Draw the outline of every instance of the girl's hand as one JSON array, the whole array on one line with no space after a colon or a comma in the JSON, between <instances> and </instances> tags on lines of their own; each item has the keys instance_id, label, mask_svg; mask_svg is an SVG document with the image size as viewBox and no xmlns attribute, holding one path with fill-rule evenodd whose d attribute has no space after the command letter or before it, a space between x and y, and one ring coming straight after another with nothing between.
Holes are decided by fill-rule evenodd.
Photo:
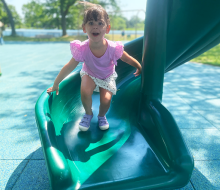
<instances>
[{"instance_id":1,"label":"girl's hand","mask_svg":"<svg viewBox=\"0 0 220 190\"><path fill-rule=\"evenodd\" d=\"M141 74L142 68L141 64L134 58L124 51L123 52L123 53L120 59L124 62L125 62L134 67L137 68L136 72L134 73L135 77L139 76Z\"/></svg>"},{"instance_id":2,"label":"girl's hand","mask_svg":"<svg viewBox=\"0 0 220 190\"><path fill-rule=\"evenodd\" d=\"M141 73L142 69L137 69L135 73L134 72L135 77L139 76Z\"/></svg>"},{"instance_id":3,"label":"girl's hand","mask_svg":"<svg viewBox=\"0 0 220 190\"><path fill-rule=\"evenodd\" d=\"M56 91L56 95L60 94L59 93L59 86L57 85L52 85L54 86L47 89L47 93L52 93L50 92Z\"/></svg>"}]
</instances>

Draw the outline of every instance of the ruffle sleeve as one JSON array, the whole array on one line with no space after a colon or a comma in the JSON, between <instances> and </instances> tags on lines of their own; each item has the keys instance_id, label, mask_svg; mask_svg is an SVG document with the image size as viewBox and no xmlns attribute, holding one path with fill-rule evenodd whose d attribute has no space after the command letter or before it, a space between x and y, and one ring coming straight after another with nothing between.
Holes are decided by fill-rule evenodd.
<instances>
[{"instance_id":1,"label":"ruffle sleeve","mask_svg":"<svg viewBox=\"0 0 220 190\"><path fill-rule=\"evenodd\" d=\"M79 62L83 62L84 61L83 56L82 50L83 51L81 47L82 43L82 42L78 40L73 40L75 41L70 42L70 47L71 53L74 59Z\"/></svg>"},{"instance_id":2,"label":"ruffle sleeve","mask_svg":"<svg viewBox=\"0 0 220 190\"><path fill-rule=\"evenodd\" d=\"M115 43L116 46L115 47L114 62L116 66L117 64L117 60L121 58L123 54L124 49L124 45L121 43L123 42L117 41Z\"/></svg>"}]
</instances>

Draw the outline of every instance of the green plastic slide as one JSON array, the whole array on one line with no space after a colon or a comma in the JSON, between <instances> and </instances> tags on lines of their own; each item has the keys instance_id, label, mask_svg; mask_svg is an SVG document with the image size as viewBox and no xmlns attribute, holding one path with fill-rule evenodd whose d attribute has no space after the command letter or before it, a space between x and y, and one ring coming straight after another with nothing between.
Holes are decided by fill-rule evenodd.
<instances>
[{"instance_id":1,"label":"green plastic slide","mask_svg":"<svg viewBox=\"0 0 220 190\"><path fill-rule=\"evenodd\" d=\"M49 96L45 90L37 101L35 110L37 123L50 179L52 189L67 189L120 190L167 189L173 189L184 187L189 182L194 166L194 160L187 147L176 123L169 111L162 104L162 94L164 73L186 62L211 48L220 42L220 2L215 0L211 3L206 0L148 0L147 5L145 31L144 37L135 40L125 44L125 51L142 63L143 69L142 76L135 78L133 74L135 69L119 60L116 69L118 74L117 83L118 91L112 100L110 109L107 114L110 127L107 131L102 131L98 128L97 117L99 106L99 93L93 92L93 110L94 116L92 120L90 129L86 132L79 131L78 125L84 113L80 95L80 66L60 84L60 92L57 97L54 92Z\"/></svg>"}]
</instances>

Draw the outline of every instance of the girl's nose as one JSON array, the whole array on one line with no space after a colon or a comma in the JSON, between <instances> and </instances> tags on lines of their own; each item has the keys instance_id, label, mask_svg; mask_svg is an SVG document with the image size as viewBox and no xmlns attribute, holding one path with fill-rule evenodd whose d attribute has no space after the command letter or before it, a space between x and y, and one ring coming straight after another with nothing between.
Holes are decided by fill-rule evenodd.
<instances>
[{"instance_id":1,"label":"girl's nose","mask_svg":"<svg viewBox=\"0 0 220 190\"><path fill-rule=\"evenodd\" d=\"M96 28L98 28L98 24L96 23L94 24L93 25L94 30Z\"/></svg>"}]
</instances>

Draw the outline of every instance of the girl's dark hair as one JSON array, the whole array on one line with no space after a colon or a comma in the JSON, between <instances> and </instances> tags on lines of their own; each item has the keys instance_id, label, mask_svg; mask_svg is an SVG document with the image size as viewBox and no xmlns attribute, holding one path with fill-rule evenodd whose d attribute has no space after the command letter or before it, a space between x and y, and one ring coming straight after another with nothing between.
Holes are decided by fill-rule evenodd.
<instances>
[{"instance_id":1,"label":"girl's dark hair","mask_svg":"<svg viewBox=\"0 0 220 190\"><path fill-rule=\"evenodd\" d=\"M83 22L82 26L86 24L88 21L93 20L97 21L99 19L103 17L107 25L110 25L110 19L105 9L100 5L90 3L86 2L79 2L80 4L84 4L84 5L89 7L85 9L84 15Z\"/></svg>"}]
</instances>

